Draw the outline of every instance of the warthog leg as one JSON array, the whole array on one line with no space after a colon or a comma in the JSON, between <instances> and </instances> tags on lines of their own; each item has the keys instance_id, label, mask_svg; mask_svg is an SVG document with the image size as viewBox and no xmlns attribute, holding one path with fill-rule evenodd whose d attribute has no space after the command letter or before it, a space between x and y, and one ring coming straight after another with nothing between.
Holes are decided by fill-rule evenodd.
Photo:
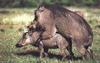
<instances>
[{"instance_id":1,"label":"warthog leg","mask_svg":"<svg viewBox=\"0 0 100 63\"><path fill-rule=\"evenodd\" d=\"M40 55L40 60L43 56L44 50L43 45L41 40L39 45Z\"/></svg>"},{"instance_id":2,"label":"warthog leg","mask_svg":"<svg viewBox=\"0 0 100 63\"><path fill-rule=\"evenodd\" d=\"M86 49L86 54L88 58L89 59L94 59L93 54L93 52L91 48L89 47L87 48Z\"/></svg>"},{"instance_id":3,"label":"warthog leg","mask_svg":"<svg viewBox=\"0 0 100 63\"><path fill-rule=\"evenodd\" d=\"M69 44L67 48L67 49L69 52L69 59L75 58L74 57L74 53L72 51L72 39L70 38L68 38L67 41Z\"/></svg>"},{"instance_id":4,"label":"warthog leg","mask_svg":"<svg viewBox=\"0 0 100 63\"><path fill-rule=\"evenodd\" d=\"M69 54L68 50L65 48L60 48L60 53L63 57L62 56L62 60L66 60L65 59Z\"/></svg>"},{"instance_id":5,"label":"warthog leg","mask_svg":"<svg viewBox=\"0 0 100 63\"><path fill-rule=\"evenodd\" d=\"M47 57L48 55L48 48L45 48L41 40L39 46L40 54L40 58L45 57L43 56Z\"/></svg>"},{"instance_id":6,"label":"warthog leg","mask_svg":"<svg viewBox=\"0 0 100 63\"><path fill-rule=\"evenodd\" d=\"M44 48L44 56L47 57L48 57L48 48Z\"/></svg>"},{"instance_id":7,"label":"warthog leg","mask_svg":"<svg viewBox=\"0 0 100 63\"><path fill-rule=\"evenodd\" d=\"M67 51L68 44L65 43L65 44L61 42L58 44L58 48L60 49L60 53L63 57L62 60L64 60L69 54L70 56L68 49Z\"/></svg>"},{"instance_id":8,"label":"warthog leg","mask_svg":"<svg viewBox=\"0 0 100 63\"><path fill-rule=\"evenodd\" d=\"M79 46L78 44L77 48L81 55L82 55L83 59L93 59L93 54L92 50L87 47L85 47L81 45Z\"/></svg>"}]
</instances>

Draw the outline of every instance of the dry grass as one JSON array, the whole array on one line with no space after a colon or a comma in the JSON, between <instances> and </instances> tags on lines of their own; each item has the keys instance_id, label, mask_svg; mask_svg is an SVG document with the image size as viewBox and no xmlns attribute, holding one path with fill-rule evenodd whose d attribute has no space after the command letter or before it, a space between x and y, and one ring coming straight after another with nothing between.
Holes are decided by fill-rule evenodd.
<instances>
[{"instance_id":1,"label":"dry grass","mask_svg":"<svg viewBox=\"0 0 100 63\"><path fill-rule=\"evenodd\" d=\"M34 17L32 14L33 13L33 9L26 9L28 8L20 9L17 8L13 9L0 9L0 16L1 14L0 19L0 63L40 63L38 58L39 58L38 52L34 50L36 48L31 46L26 46L20 49L17 49L15 46L15 45L20 37L20 32L23 31L24 26L35 18ZM86 8L82 8L70 7L70 9L74 10L78 10L83 12L84 16L84 17L88 22L91 26L93 30L94 36L93 46L93 50L95 54L95 61L93 60L84 61L82 60L73 60L72 63L100 63L100 42L99 44L100 40L100 9ZM59 59L58 54L55 54L60 50L56 49L52 49L51 51L50 49L50 52L54 52L54 54L50 54L48 58L43 58L41 61L41 63L69 63L69 61L68 60L62 61ZM79 55L74 47L73 50L76 56Z\"/></svg>"}]
</instances>

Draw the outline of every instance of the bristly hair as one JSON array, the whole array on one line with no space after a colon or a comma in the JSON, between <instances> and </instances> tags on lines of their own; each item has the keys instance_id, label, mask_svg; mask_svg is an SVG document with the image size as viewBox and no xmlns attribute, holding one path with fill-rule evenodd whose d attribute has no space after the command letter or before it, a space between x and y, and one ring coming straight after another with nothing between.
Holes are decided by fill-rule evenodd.
<instances>
[{"instance_id":1,"label":"bristly hair","mask_svg":"<svg viewBox=\"0 0 100 63\"><path fill-rule=\"evenodd\" d=\"M41 3L37 9L39 9L41 7L45 7L45 8L50 10L53 14L53 15L58 16L62 16L60 15L66 16L66 12L70 12L71 11L65 8L61 5L57 3L52 4L42 3L42 5Z\"/></svg>"}]
</instances>

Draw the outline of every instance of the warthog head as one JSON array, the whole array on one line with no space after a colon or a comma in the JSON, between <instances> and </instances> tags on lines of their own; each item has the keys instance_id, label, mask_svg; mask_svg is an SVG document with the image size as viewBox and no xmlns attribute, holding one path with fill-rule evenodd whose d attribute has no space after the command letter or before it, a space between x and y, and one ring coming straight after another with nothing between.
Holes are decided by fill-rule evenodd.
<instances>
[{"instance_id":1,"label":"warthog head","mask_svg":"<svg viewBox=\"0 0 100 63\"><path fill-rule=\"evenodd\" d=\"M38 32L25 32L22 37L18 42L16 45L16 47L22 47L29 44L31 45L35 45L35 44L38 39L40 35L40 33Z\"/></svg>"},{"instance_id":2,"label":"warthog head","mask_svg":"<svg viewBox=\"0 0 100 63\"><path fill-rule=\"evenodd\" d=\"M37 22L35 20L34 24L32 21L27 27L27 28L24 29L25 32L23 34L21 38L16 45L16 47L21 47L29 44L34 45L39 38L41 33L40 31L42 31L42 28L41 30L39 25L36 29Z\"/></svg>"},{"instance_id":3,"label":"warthog head","mask_svg":"<svg viewBox=\"0 0 100 63\"><path fill-rule=\"evenodd\" d=\"M38 39L40 35L40 33L38 32L25 32L22 37L18 42L16 45L16 47L22 47L29 44L31 45L35 45L35 44Z\"/></svg>"},{"instance_id":4,"label":"warthog head","mask_svg":"<svg viewBox=\"0 0 100 63\"><path fill-rule=\"evenodd\" d=\"M30 44L32 42L31 39L32 37L28 34L30 33L27 32L23 33L23 34L21 38L16 45L16 47L21 47L27 45L25 44Z\"/></svg>"},{"instance_id":5,"label":"warthog head","mask_svg":"<svg viewBox=\"0 0 100 63\"><path fill-rule=\"evenodd\" d=\"M40 35L39 34L41 33L37 32L25 32L22 37L18 42L16 45L16 47L18 47L19 48L29 44L32 45L34 45L38 39Z\"/></svg>"}]
</instances>

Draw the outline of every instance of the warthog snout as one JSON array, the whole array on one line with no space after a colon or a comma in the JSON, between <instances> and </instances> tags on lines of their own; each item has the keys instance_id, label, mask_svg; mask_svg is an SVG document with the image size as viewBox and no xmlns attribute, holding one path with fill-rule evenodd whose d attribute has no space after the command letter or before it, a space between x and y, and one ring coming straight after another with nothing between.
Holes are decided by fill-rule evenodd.
<instances>
[{"instance_id":1,"label":"warthog snout","mask_svg":"<svg viewBox=\"0 0 100 63\"><path fill-rule=\"evenodd\" d=\"M34 41L30 40L33 38L28 34L30 33L25 32L27 33L24 33L22 37L20 39L15 46L18 48L19 48L32 43Z\"/></svg>"},{"instance_id":2,"label":"warthog snout","mask_svg":"<svg viewBox=\"0 0 100 63\"><path fill-rule=\"evenodd\" d=\"M22 47L24 45L18 44L14 45L18 48Z\"/></svg>"}]
</instances>

